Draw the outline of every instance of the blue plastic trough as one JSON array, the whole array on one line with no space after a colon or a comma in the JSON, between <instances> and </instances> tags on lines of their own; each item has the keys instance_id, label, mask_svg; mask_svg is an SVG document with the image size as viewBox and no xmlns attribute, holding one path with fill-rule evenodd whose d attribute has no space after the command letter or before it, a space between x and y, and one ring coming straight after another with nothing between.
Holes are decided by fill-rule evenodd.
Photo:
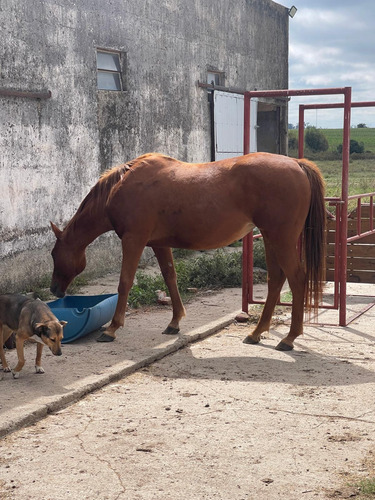
<instances>
[{"instance_id":1,"label":"blue plastic trough","mask_svg":"<svg viewBox=\"0 0 375 500\"><path fill-rule=\"evenodd\" d=\"M83 337L89 333L98 329L112 319L117 304L118 294L102 294L104 295L86 296L68 296L54 301L48 302L48 305L56 317L69 323L64 327L64 337L62 343L68 343Z\"/></svg>"}]
</instances>

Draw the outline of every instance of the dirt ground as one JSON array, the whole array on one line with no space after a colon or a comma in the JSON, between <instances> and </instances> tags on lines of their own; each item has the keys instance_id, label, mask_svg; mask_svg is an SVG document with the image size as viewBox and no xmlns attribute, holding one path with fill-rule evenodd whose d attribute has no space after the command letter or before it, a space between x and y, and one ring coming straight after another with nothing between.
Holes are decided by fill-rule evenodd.
<instances>
[{"instance_id":1,"label":"dirt ground","mask_svg":"<svg viewBox=\"0 0 375 500\"><path fill-rule=\"evenodd\" d=\"M187 305L188 317L178 338L167 338L159 333L169 320L170 309L153 308L127 317L127 322L116 343L106 345L95 343L95 333L76 343L65 345L61 360L45 354L45 375L33 375L31 358L18 381L5 375L1 383L0 427L2 434L0 460L0 499L137 499L243 500L359 498L356 482L374 475L375 451L375 306L344 328L335 326L337 313L324 311L318 320L325 325L307 325L293 352L279 352L273 348L288 330L289 312L278 308L277 320L268 337L258 347L241 343L253 325L232 323L241 303L241 290L232 289L196 297ZM351 316L373 300L374 287L348 287L348 311ZM103 281L84 293L111 292L109 281ZM265 295L264 287L258 287L257 296Z\"/></svg>"}]
</instances>

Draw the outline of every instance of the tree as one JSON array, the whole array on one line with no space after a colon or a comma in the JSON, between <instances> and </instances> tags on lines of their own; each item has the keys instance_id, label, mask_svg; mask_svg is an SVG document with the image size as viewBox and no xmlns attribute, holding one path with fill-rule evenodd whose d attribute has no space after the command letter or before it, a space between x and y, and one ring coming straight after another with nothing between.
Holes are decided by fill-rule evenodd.
<instances>
[{"instance_id":1,"label":"tree","mask_svg":"<svg viewBox=\"0 0 375 500\"><path fill-rule=\"evenodd\" d=\"M367 125L364 123L359 123L357 126L357 128L367 128Z\"/></svg>"},{"instance_id":2,"label":"tree","mask_svg":"<svg viewBox=\"0 0 375 500\"><path fill-rule=\"evenodd\" d=\"M328 150L329 145L327 140L324 134L321 130L316 129L316 127L309 127L305 134L305 139L306 145L310 148L312 152L319 152Z\"/></svg>"}]
</instances>

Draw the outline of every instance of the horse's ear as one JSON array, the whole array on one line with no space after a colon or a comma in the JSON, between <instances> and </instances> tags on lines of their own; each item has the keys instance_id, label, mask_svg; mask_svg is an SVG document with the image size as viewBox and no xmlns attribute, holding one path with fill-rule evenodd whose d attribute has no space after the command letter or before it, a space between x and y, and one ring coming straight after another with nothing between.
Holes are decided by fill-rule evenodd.
<instances>
[{"instance_id":1,"label":"horse's ear","mask_svg":"<svg viewBox=\"0 0 375 500\"><path fill-rule=\"evenodd\" d=\"M62 235L62 231L52 222L50 222L52 229L57 239L60 239Z\"/></svg>"}]
</instances>

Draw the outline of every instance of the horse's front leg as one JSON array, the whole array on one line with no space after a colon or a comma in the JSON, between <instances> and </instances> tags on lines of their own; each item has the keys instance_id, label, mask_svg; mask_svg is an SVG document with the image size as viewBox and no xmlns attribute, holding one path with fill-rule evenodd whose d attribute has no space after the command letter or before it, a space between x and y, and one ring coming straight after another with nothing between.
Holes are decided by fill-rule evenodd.
<instances>
[{"instance_id":1,"label":"horse's front leg","mask_svg":"<svg viewBox=\"0 0 375 500\"><path fill-rule=\"evenodd\" d=\"M115 332L124 325L125 315L129 292L133 284L134 278L141 255L145 245L136 238L130 235L122 237L122 264L119 284L118 289L118 300L114 315L110 324L101 335L97 339L98 342L112 342L116 337Z\"/></svg>"},{"instance_id":2,"label":"horse's front leg","mask_svg":"<svg viewBox=\"0 0 375 500\"><path fill-rule=\"evenodd\" d=\"M180 320L186 315L186 312L179 293L177 285L177 277L174 265L172 252L171 248L153 248L155 255L157 259L165 282L168 288L172 303L173 312L173 316L171 321L163 333L166 334L176 334L180 331L179 324Z\"/></svg>"}]
</instances>

